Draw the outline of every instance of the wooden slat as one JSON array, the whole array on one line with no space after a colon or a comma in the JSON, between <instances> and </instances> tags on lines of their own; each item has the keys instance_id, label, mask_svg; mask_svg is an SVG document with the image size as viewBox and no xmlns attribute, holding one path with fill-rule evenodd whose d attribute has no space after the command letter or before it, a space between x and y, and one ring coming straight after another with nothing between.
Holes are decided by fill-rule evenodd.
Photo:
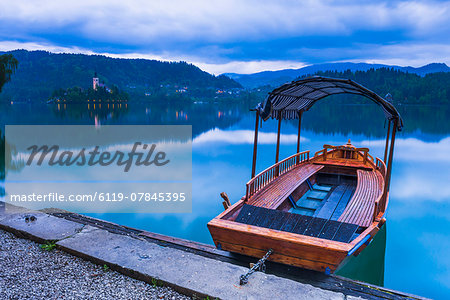
<instances>
[{"instance_id":1,"label":"wooden slat","mask_svg":"<svg viewBox=\"0 0 450 300\"><path fill-rule=\"evenodd\" d=\"M361 161L356 160L352 159L329 159L329 157L326 161L322 161L318 160L314 161L314 164L323 165L337 165L343 167L354 168L368 170L373 170L375 167L371 164L365 164Z\"/></svg>"},{"instance_id":2,"label":"wooden slat","mask_svg":"<svg viewBox=\"0 0 450 300\"><path fill-rule=\"evenodd\" d=\"M297 214L291 214L291 215L287 221L285 223L281 229L282 231L291 232L292 232L298 222L301 218L301 215Z\"/></svg>"},{"instance_id":3,"label":"wooden slat","mask_svg":"<svg viewBox=\"0 0 450 300\"><path fill-rule=\"evenodd\" d=\"M263 208L244 204L236 220L238 223L277 230L285 232L290 232L313 237L332 240L336 238L340 241L345 242L349 242L352 236L350 230L358 227L357 225L344 223L335 221L330 221L326 219L310 217L298 214L290 213L282 211ZM340 228L342 225L343 229Z\"/></svg>"},{"instance_id":4,"label":"wooden slat","mask_svg":"<svg viewBox=\"0 0 450 300\"><path fill-rule=\"evenodd\" d=\"M250 225L260 226L261 227L265 227L260 225L266 221L264 220L266 220L270 217L271 213L269 210L262 210L260 209L258 213L258 215L255 219Z\"/></svg>"},{"instance_id":5,"label":"wooden slat","mask_svg":"<svg viewBox=\"0 0 450 300\"><path fill-rule=\"evenodd\" d=\"M339 264L351 248L348 244L295 234L286 232L247 225L225 220L214 219L207 224L216 244L225 242L248 247L264 250L264 254L269 248L273 249L275 253L282 253L289 256L298 257L309 260L318 261L331 264Z\"/></svg>"},{"instance_id":6,"label":"wooden slat","mask_svg":"<svg viewBox=\"0 0 450 300\"><path fill-rule=\"evenodd\" d=\"M246 205L244 205L241 210L237 218L236 217L236 222L244 223L247 224L248 220L252 215L253 212L255 208L254 206Z\"/></svg>"},{"instance_id":7,"label":"wooden slat","mask_svg":"<svg viewBox=\"0 0 450 300\"><path fill-rule=\"evenodd\" d=\"M292 232L295 233L299 234L303 234L308 227L309 223L311 222L313 218L309 216L302 216L302 218L298 221L296 226L295 227Z\"/></svg>"},{"instance_id":8,"label":"wooden slat","mask_svg":"<svg viewBox=\"0 0 450 300\"><path fill-rule=\"evenodd\" d=\"M269 184L255 194L249 199L248 204L269 208L276 208L283 201L299 186L308 178L324 167L308 163L304 163L275 179Z\"/></svg>"},{"instance_id":9,"label":"wooden slat","mask_svg":"<svg viewBox=\"0 0 450 300\"><path fill-rule=\"evenodd\" d=\"M324 262L305 259L300 256L292 256L286 255L281 252L276 252L269 256L268 260L284 264L317 271L321 272L325 272L326 268L330 268L331 273L335 271L339 265L335 264L324 263ZM224 250L237 253L244 253L245 255L252 256L256 258L260 258L265 255L267 251L262 249L248 247L244 245L235 244L230 242L222 242L221 246Z\"/></svg>"},{"instance_id":10,"label":"wooden slat","mask_svg":"<svg viewBox=\"0 0 450 300\"><path fill-rule=\"evenodd\" d=\"M289 217L290 214L288 212L284 212L275 210L272 211L276 212L279 215L273 222L270 227L271 229L280 230L282 230L281 229Z\"/></svg>"},{"instance_id":11,"label":"wooden slat","mask_svg":"<svg viewBox=\"0 0 450 300\"><path fill-rule=\"evenodd\" d=\"M321 208L316 211L315 217L326 219L330 219L336 208L339 202L343 196L347 188L347 185L338 185L333 191Z\"/></svg>"},{"instance_id":12,"label":"wooden slat","mask_svg":"<svg viewBox=\"0 0 450 300\"><path fill-rule=\"evenodd\" d=\"M368 227L372 221L375 202L382 192L383 186L382 180L380 180L381 175L376 171L371 171L357 170L358 182L355 193L344 211L338 220L343 222L355 224L365 227Z\"/></svg>"},{"instance_id":13,"label":"wooden slat","mask_svg":"<svg viewBox=\"0 0 450 300\"><path fill-rule=\"evenodd\" d=\"M335 220L337 221L341 215L342 215L352 196L355 191L355 186L353 185L348 185L346 190L344 194L340 200L333 213L330 219L331 220Z\"/></svg>"},{"instance_id":14,"label":"wooden slat","mask_svg":"<svg viewBox=\"0 0 450 300\"><path fill-rule=\"evenodd\" d=\"M313 218L313 219L306 230L305 229L304 235L315 237L318 237L327 221L326 219L318 218Z\"/></svg>"},{"instance_id":15,"label":"wooden slat","mask_svg":"<svg viewBox=\"0 0 450 300\"><path fill-rule=\"evenodd\" d=\"M337 221L332 220L328 220L318 237L321 238L325 239L332 240L339 228L342 223Z\"/></svg>"},{"instance_id":16,"label":"wooden slat","mask_svg":"<svg viewBox=\"0 0 450 300\"><path fill-rule=\"evenodd\" d=\"M334 237L333 238L334 241L345 242L343 243L348 243L350 242L352 238L354 233L355 233L359 226L354 224L342 223L339 228Z\"/></svg>"}]
</instances>

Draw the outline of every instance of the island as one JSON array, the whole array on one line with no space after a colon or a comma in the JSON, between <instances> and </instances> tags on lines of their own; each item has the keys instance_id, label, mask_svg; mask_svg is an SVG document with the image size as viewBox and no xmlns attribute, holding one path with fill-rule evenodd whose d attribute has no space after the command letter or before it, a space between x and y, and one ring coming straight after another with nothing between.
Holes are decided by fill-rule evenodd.
<instances>
[{"instance_id":1,"label":"island","mask_svg":"<svg viewBox=\"0 0 450 300\"><path fill-rule=\"evenodd\" d=\"M65 89L61 88L54 91L51 96L47 101L47 103L56 103L61 102L78 103L101 102L126 102L129 100L129 96L126 92L122 91L115 85L109 87L99 80L96 72L92 80L92 87L87 89L82 88L77 86L75 87Z\"/></svg>"}]
</instances>

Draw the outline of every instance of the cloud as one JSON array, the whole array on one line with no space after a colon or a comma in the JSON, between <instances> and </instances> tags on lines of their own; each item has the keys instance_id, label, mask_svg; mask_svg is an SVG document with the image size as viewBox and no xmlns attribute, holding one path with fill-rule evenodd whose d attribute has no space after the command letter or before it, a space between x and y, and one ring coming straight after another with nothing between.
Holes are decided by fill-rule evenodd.
<instances>
[{"instance_id":1,"label":"cloud","mask_svg":"<svg viewBox=\"0 0 450 300\"><path fill-rule=\"evenodd\" d=\"M435 142L426 142L415 138L397 139L396 138L392 180L393 187L391 191L391 197L396 200L400 200L410 204L412 200L419 202L425 201L442 202L450 201L450 185L442 184L450 181L450 173L447 171L450 167L450 158L448 154L450 151L450 136ZM385 140L364 140L360 144L368 147L374 152L382 153L385 145Z\"/></svg>"},{"instance_id":2,"label":"cloud","mask_svg":"<svg viewBox=\"0 0 450 300\"><path fill-rule=\"evenodd\" d=\"M35 1L12 1L0 2L0 41L30 44L47 45L51 48L72 49L117 55L168 60L186 60L195 63L213 73L230 72L249 73L266 69L297 68L309 63L350 60L399 63L413 65L439 61L450 63L447 55L450 42L449 1L394 1L390 2L368 1L297 1L291 0L275 1L238 0L148 1L140 0L120 1L116 0L104 1L55 1L51 0Z\"/></svg>"},{"instance_id":3,"label":"cloud","mask_svg":"<svg viewBox=\"0 0 450 300\"><path fill-rule=\"evenodd\" d=\"M447 154L450 153L450 137L446 137L436 142L428 142L413 138L408 138L404 139L398 138L395 141L395 160L398 160L414 162L431 162L450 163L450 156ZM373 140L371 141L365 140L361 141L361 145L380 148L385 148L385 140Z\"/></svg>"},{"instance_id":4,"label":"cloud","mask_svg":"<svg viewBox=\"0 0 450 300\"><path fill-rule=\"evenodd\" d=\"M200 62L194 62L195 65L214 74L232 73L237 71L241 74L249 74L269 70L296 69L301 68L307 65L301 62L285 60L255 60L253 61L233 61L221 64L217 64Z\"/></svg>"},{"instance_id":5,"label":"cloud","mask_svg":"<svg viewBox=\"0 0 450 300\"><path fill-rule=\"evenodd\" d=\"M205 143L212 143L221 142L231 144L253 144L254 140L254 131L250 130L223 130L216 128L205 132L198 136L193 140L193 146ZM258 144L275 144L276 142L277 133L273 132L259 132L258 137ZM293 134L281 134L280 139L280 143L287 144L293 144L297 143L297 135ZM309 140L301 136L301 143Z\"/></svg>"},{"instance_id":6,"label":"cloud","mask_svg":"<svg viewBox=\"0 0 450 300\"><path fill-rule=\"evenodd\" d=\"M167 40L175 38L179 41L187 41L200 36L207 42L226 42L239 40L243 41L268 39L301 35L346 35L358 30L404 28L410 29L412 35L420 35L436 29L442 30L441 24L448 28L447 16L450 9L449 2L411 2L401 1L390 3L374 1L292 1L264 1L250 0L246 1L232 0L226 1L218 0L198 1L145 1L141 0L119 1L89 1L85 0L73 1L19 1L1 4L2 20L20 21L21 26L40 31L79 25L75 30L89 37L110 40L137 39L134 43L147 43L146 39L163 38Z\"/></svg>"}]
</instances>

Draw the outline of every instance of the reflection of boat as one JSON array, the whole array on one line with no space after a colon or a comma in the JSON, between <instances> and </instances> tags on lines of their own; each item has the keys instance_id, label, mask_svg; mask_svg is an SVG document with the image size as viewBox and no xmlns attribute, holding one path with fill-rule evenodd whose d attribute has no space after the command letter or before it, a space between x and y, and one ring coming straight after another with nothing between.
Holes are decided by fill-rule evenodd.
<instances>
[{"instance_id":1,"label":"reflection of boat","mask_svg":"<svg viewBox=\"0 0 450 300\"><path fill-rule=\"evenodd\" d=\"M364 87L350 80L316 77L312 77L283 85L271 92L265 102L257 106L252 176L246 187L246 195L231 207L225 203L226 210L207 224L216 246L220 249L261 258L266 252L270 255L269 260L320 271L333 272L339 267L347 256L359 254L377 233L385 221L384 216L388 203L390 178L396 130L403 128L402 119L393 105ZM380 106L389 120L384 159L374 158L369 154L369 149L355 147L349 142L342 146L324 145L323 149L310 156L310 151L300 152L300 126L302 114L318 101L330 95L346 93L365 96ZM259 117L266 120L270 117L276 118L278 122L278 130L276 156L276 163L255 176ZM299 119L297 153L279 162L280 128L282 119Z\"/></svg>"}]
</instances>

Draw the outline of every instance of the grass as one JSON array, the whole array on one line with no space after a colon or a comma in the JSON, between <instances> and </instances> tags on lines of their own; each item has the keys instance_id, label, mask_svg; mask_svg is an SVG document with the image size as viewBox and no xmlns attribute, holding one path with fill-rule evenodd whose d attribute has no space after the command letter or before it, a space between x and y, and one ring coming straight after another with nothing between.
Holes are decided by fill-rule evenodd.
<instances>
[{"instance_id":1,"label":"grass","mask_svg":"<svg viewBox=\"0 0 450 300\"><path fill-rule=\"evenodd\" d=\"M155 278L152 278L152 281L151 279L153 287L159 287L163 286L163 283L159 280Z\"/></svg>"},{"instance_id":2,"label":"grass","mask_svg":"<svg viewBox=\"0 0 450 300\"><path fill-rule=\"evenodd\" d=\"M51 251L55 249L56 247L56 241L49 241L44 244L41 244L40 247L42 250L47 251Z\"/></svg>"}]
</instances>

